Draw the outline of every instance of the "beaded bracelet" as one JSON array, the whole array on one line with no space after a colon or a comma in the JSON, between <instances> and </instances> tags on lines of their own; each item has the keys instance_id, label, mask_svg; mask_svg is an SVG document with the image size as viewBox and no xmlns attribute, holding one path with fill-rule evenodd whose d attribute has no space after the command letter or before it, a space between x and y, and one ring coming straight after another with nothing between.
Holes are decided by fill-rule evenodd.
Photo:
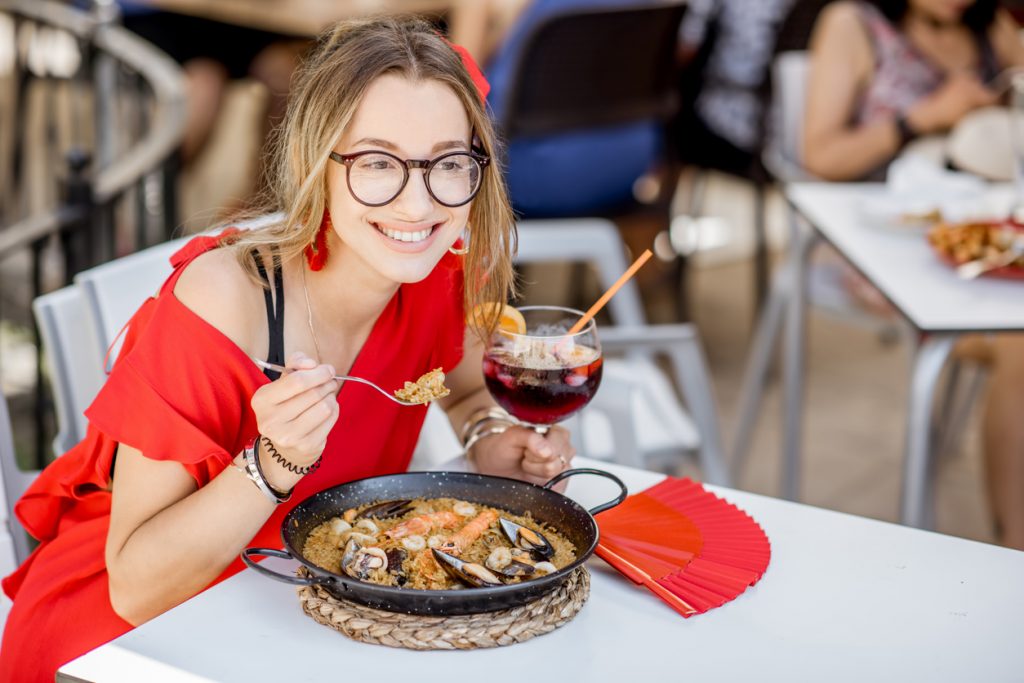
<instances>
[{"instance_id":1,"label":"beaded bracelet","mask_svg":"<svg viewBox=\"0 0 1024 683\"><path fill-rule=\"evenodd\" d=\"M322 455L310 465L303 467L296 466L282 456L280 454L268 438L262 436L263 445L270 454L273 460L292 473L304 476L318 469L321 463Z\"/></svg>"}]
</instances>

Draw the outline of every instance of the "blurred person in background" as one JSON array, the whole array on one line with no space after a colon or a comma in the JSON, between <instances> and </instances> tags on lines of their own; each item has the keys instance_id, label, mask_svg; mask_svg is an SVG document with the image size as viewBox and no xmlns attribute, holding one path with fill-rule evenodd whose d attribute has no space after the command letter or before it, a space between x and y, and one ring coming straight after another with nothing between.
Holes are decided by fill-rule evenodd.
<instances>
[{"instance_id":1,"label":"blurred person in background","mask_svg":"<svg viewBox=\"0 0 1024 683\"><path fill-rule=\"evenodd\" d=\"M508 144L506 178L513 205L518 215L524 218L582 216L605 213L632 202L634 183L652 168L659 156L663 141L657 124L653 121L583 130L547 136L515 139ZM457 44L466 44L483 66L491 87L488 103L493 113L500 118L508 98L518 60L533 30L550 16L571 10L610 8L649 4L647 0L464 0L454 7L450 20L451 36Z\"/></svg>"},{"instance_id":2,"label":"blurred person in background","mask_svg":"<svg viewBox=\"0 0 1024 683\"><path fill-rule=\"evenodd\" d=\"M946 132L971 111L997 103L1001 95L985 85L1005 68L1024 65L1024 50L1015 21L995 0L855 0L832 3L820 15L811 40L811 61L803 142L803 162L809 171L826 180L846 181L880 177L906 144L918 136ZM964 339L955 352L992 364L982 426L991 508L1000 542L1024 550L1024 423L1019 414L1024 398L1024 335L1002 334L990 340L978 338Z\"/></svg>"},{"instance_id":3,"label":"blurred person in background","mask_svg":"<svg viewBox=\"0 0 1024 683\"><path fill-rule=\"evenodd\" d=\"M180 151L181 162L186 168L201 154L209 139L223 106L228 86L232 80L250 78L264 86L267 93L267 103L260 138L256 143L256 149L261 152L266 137L284 115L291 77L309 43L308 39L156 9L144 0L120 0L125 27L156 46L181 65L187 80L187 111L186 128Z\"/></svg>"},{"instance_id":4,"label":"blurred person in background","mask_svg":"<svg viewBox=\"0 0 1024 683\"><path fill-rule=\"evenodd\" d=\"M678 124L679 153L684 162L747 177L758 162L764 134L764 111L768 73L779 28L795 0L691 0L680 29L680 56L684 66L683 107Z\"/></svg>"}]
</instances>

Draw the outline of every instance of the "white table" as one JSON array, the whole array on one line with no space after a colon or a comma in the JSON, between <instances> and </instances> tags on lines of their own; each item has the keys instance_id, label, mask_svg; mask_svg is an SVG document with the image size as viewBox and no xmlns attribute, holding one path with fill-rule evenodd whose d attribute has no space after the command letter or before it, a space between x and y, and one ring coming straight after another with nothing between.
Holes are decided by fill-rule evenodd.
<instances>
[{"instance_id":1,"label":"white table","mask_svg":"<svg viewBox=\"0 0 1024 683\"><path fill-rule=\"evenodd\" d=\"M865 215L865 201L886 191L882 184L795 183L786 186L786 196L793 210L811 226L810 232L794 227L789 261L774 285L773 294L761 323L748 372L740 414L737 454L742 456L747 447L757 399L770 356L774 328L784 325L786 330L784 385L785 424L783 431L785 498L795 498L800 454L800 426L805 338L804 322L806 302L805 277L807 255L817 239L825 239L886 297L914 329L917 341L910 385L901 509L902 522L919 527L927 525L930 516L928 474L933 400L938 379L957 338L962 334L1024 330L1024 283L983 277L968 282L958 279L952 267L938 259L921 230L887 226ZM985 205L1009 209L1013 202L1013 187L997 184L990 189Z\"/></svg>"},{"instance_id":2,"label":"white table","mask_svg":"<svg viewBox=\"0 0 1024 683\"><path fill-rule=\"evenodd\" d=\"M1018 681L1024 673L1024 653L1019 636L1024 630L1024 553L726 489L712 489L750 512L763 526L772 542L773 560L761 582L730 604L686 620L596 558L588 563L593 575L591 598L573 621L549 634L510 647L462 652L414 652L356 643L303 615L293 590L247 570L114 641L62 667L58 681L281 681L521 681L750 680L767 681L960 680ZM613 485L594 476L571 479L568 494L590 507L611 495ZM578 460L577 465L604 467L619 475L635 491L657 482L660 474Z\"/></svg>"}]
</instances>

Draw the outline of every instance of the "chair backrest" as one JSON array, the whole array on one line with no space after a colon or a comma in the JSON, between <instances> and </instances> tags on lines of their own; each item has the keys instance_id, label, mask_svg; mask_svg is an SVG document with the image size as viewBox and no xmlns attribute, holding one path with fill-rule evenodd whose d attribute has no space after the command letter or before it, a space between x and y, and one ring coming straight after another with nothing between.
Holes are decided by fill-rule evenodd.
<instances>
[{"instance_id":1,"label":"chair backrest","mask_svg":"<svg viewBox=\"0 0 1024 683\"><path fill-rule=\"evenodd\" d=\"M623 245L617 228L611 220L597 218L540 220L523 221L518 224L518 248L516 258L518 263L573 262L587 262L595 267L602 290L607 290L628 267ZM635 280L629 279L608 303L608 309L615 324L633 326L646 325L646 320L639 290Z\"/></svg>"},{"instance_id":2,"label":"chair backrest","mask_svg":"<svg viewBox=\"0 0 1024 683\"><path fill-rule=\"evenodd\" d=\"M810 66L808 53L804 51L790 51L777 54L772 66L773 95L769 115L768 138L765 148L763 162L766 168L779 180L790 182L807 179L811 177L803 168L802 141L808 75Z\"/></svg>"},{"instance_id":3,"label":"chair backrest","mask_svg":"<svg viewBox=\"0 0 1024 683\"><path fill-rule=\"evenodd\" d=\"M38 297L33 303L33 309L40 332L52 387L57 415L58 431L53 444L54 455L60 455L85 436L87 422L83 411L90 404L105 380L102 365L104 349L98 345L98 338L82 291L78 286L72 285Z\"/></svg>"},{"instance_id":4,"label":"chair backrest","mask_svg":"<svg viewBox=\"0 0 1024 683\"><path fill-rule=\"evenodd\" d=\"M513 73L509 95L498 119L507 138L529 135L540 135L647 119L666 121L676 112L678 101L675 74L675 54L678 29L686 4L679 2L659 2L629 7L567 10L544 19L526 38Z\"/></svg>"},{"instance_id":5,"label":"chair backrest","mask_svg":"<svg viewBox=\"0 0 1024 683\"><path fill-rule=\"evenodd\" d=\"M169 258L195 235L157 245L82 272L75 276L75 283L82 288L93 318L98 347L106 353L109 348L108 369L116 357L123 339L118 336L125 324L147 297L155 294L172 271ZM282 219L282 214L275 213L236 223L232 226L245 230L261 227Z\"/></svg>"},{"instance_id":6,"label":"chair backrest","mask_svg":"<svg viewBox=\"0 0 1024 683\"><path fill-rule=\"evenodd\" d=\"M188 237L155 246L95 267L77 274L74 279L76 285L80 288L92 319L97 348L101 349L104 355L110 349L108 369L115 357L124 338L117 337L122 328L148 296L153 296L172 271L169 261L170 256L184 244Z\"/></svg>"},{"instance_id":7,"label":"chair backrest","mask_svg":"<svg viewBox=\"0 0 1024 683\"><path fill-rule=\"evenodd\" d=\"M0 471L2 504L0 511L0 571L6 576L29 555L28 536L13 514L14 504L37 474L24 472L18 467L13 439L13 433L5 398L0 391Z\"/></svg>"}]
</instances>

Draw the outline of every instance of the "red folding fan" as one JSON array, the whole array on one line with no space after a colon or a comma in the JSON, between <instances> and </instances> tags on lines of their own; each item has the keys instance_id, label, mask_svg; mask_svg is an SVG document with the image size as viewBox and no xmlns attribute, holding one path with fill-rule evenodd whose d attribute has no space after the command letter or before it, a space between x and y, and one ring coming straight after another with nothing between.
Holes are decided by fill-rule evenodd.
<instances>
[{"instance_id":1,"label":"red folding fan","mask_svg":"<svg viewBox=\"0 0 1024 683\"><path fill-rule=\"evenodd\" d=\"M595 553L635 582L645 586L685 617L704 612L732 600L762 577L770 559L770 544L763 530L749 515L706 490L696 481L671 477L644 491L630 496L620 505L597 516L601 539Z\"/></svg>"}]
</instances>

